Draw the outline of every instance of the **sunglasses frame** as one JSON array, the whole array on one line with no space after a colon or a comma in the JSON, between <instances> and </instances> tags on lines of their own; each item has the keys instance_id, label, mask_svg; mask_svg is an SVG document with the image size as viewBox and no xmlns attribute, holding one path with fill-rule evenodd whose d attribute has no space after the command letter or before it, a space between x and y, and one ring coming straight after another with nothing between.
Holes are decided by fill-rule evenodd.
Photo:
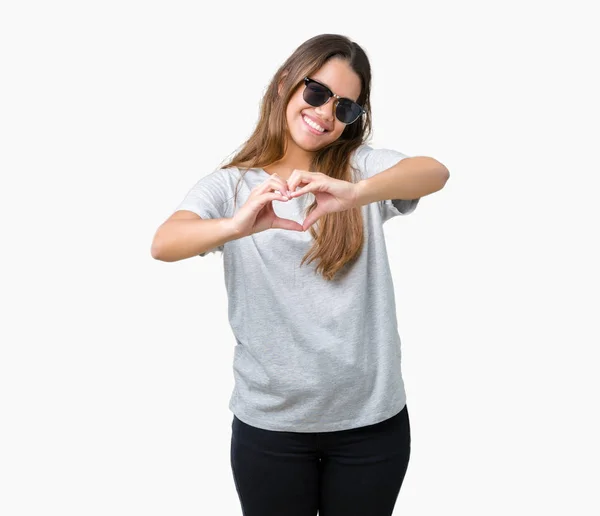
<instances>
[{"instance_id":1,"label":"sunglasses frame","mask_svg":"<svg viewBox=\"0 0 600 516\"><path fill-rule=\"evenodd\" d=\"M356 118L352 121L347 123L340 120L337 116L337 105L335 115L338 120L346 125L349 125L355 122L366 112L359 104L347 98L339 96L335 94L325 85L315 80L305 76L303 80L305 85L305 90L311 82L315 83L324 88L329 95L329 97L324 103L314 107L319 107L325 105L332 98L337 99L339 105L339 100L344 100L349 102L359 107L361 111ZM311 106L313 105L309 103Z\"/></svg>"}]
</instances>

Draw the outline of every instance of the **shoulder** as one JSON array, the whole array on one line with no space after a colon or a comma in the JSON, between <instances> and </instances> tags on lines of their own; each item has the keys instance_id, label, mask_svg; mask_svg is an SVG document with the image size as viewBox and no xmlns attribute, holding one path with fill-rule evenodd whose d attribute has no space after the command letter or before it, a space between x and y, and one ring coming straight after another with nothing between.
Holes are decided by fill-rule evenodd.
<instances>
[{"instance_id":1,"label":"shoulder","mask_svg":"<svg viewBox=\"0 0 600 516\"><path fill-rule=\"evenodd\" d=\"M369 144L363 143L353 153L350 160L351 166L357 170L359 176L358 179L364 179L372 176L394 165L403 159L409 157L408 155L396 150L387 148L375 148Z\"/></svg>"},{"instance_id":2,"label":"shoulder","mask_svg":"<svg viewBox=\"0 0 600 516\"><path fill-rule=\"evenodd\" d=\"M241 173L240 168L233 166L227 166L222 168L218 168L214 170L206 176L212 176L216 179L224 179L239 178Z\"/></svg>"},{"instance_id":3,"label":"shoulder","mask_svg":"<svg viewBox=\"0 0 600 516\"><path fill-rule=\"evenodd\" d=\"M198 183L207 186L219 187L224 189L228 189L237 182L240 176L240 170L236 167L226 167L222 168L217 168L210 172L202 176L198 179Z\"/></svg>"}]
</instances>

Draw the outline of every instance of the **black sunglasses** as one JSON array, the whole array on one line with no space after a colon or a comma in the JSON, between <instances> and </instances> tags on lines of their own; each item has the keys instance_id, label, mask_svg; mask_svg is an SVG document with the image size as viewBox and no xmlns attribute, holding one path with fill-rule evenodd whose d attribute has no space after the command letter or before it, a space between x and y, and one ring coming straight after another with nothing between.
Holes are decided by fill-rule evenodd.
<instances>
[{"instance_id":1,"label":"black sunglasses","mask_svg":"<svg viewBox=\"0 0 600 516\"><path fill-rule=\"evenodd\" d=\"M303 94L304 99L310 106L317 107L326 104L330 98L335 97L337 101L335 112L336 118L341 122L345 124L350 124L356 121L365 111L359 104L347 98L342 98L335 94L326 86L312 79L304 77L305 88Z\"/></svg>"}]
</instances>

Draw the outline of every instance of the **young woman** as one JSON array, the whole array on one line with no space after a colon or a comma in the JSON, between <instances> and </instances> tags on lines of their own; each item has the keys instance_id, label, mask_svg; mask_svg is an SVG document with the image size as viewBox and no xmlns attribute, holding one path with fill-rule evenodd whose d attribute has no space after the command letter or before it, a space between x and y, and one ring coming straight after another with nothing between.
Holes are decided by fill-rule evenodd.
<instances>
[{"instance_id":1,"label":"young woman","mask_svg":"<svg viewBox=\"0 0 600 516\"><path fill-rule=\"evenodd\" d=\"M327 34L314 37L300 45L276 72L263 99L257 128L230 162L200 179L154 236L152 257L166 262L218 252L223 254L230 323L236 340L233 365L235 385L229 407L232 412L231 467L244 516L342 516L391 516L408 465L411 441L392 282L382 226L387 219L414 211L421 197L442 189L450 174L446 167L431 157L410 157L391 149L374 149L365 143L371 131L370 92L371 73L368 58L361 47L344 36Z\"/></svg>"}]
</instances>

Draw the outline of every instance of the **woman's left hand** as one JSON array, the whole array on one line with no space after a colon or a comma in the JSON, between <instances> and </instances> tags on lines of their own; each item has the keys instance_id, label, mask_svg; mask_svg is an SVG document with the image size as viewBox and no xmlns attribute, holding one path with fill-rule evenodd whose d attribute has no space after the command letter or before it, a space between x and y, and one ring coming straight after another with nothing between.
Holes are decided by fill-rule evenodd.
<instances>
[{"instance_id":1,"label":"woman's left hand","mask_svg":"<svg viewBox=\"0 0 600 516\"><path fill-rule=\"evenodd\" d=\"M327 213L342 211L355 207L358 195L357 184L342 180L332 178L326 174L319 172L311 172L295 169L287 180L288 188L291 194L291 198L296 198L309 192L315 196L317 206L312 212L308 214L302 225L305 231L321 217ZM302 187L296 191L295 190L298 186Z\"/></svg>"}]
</instances>

